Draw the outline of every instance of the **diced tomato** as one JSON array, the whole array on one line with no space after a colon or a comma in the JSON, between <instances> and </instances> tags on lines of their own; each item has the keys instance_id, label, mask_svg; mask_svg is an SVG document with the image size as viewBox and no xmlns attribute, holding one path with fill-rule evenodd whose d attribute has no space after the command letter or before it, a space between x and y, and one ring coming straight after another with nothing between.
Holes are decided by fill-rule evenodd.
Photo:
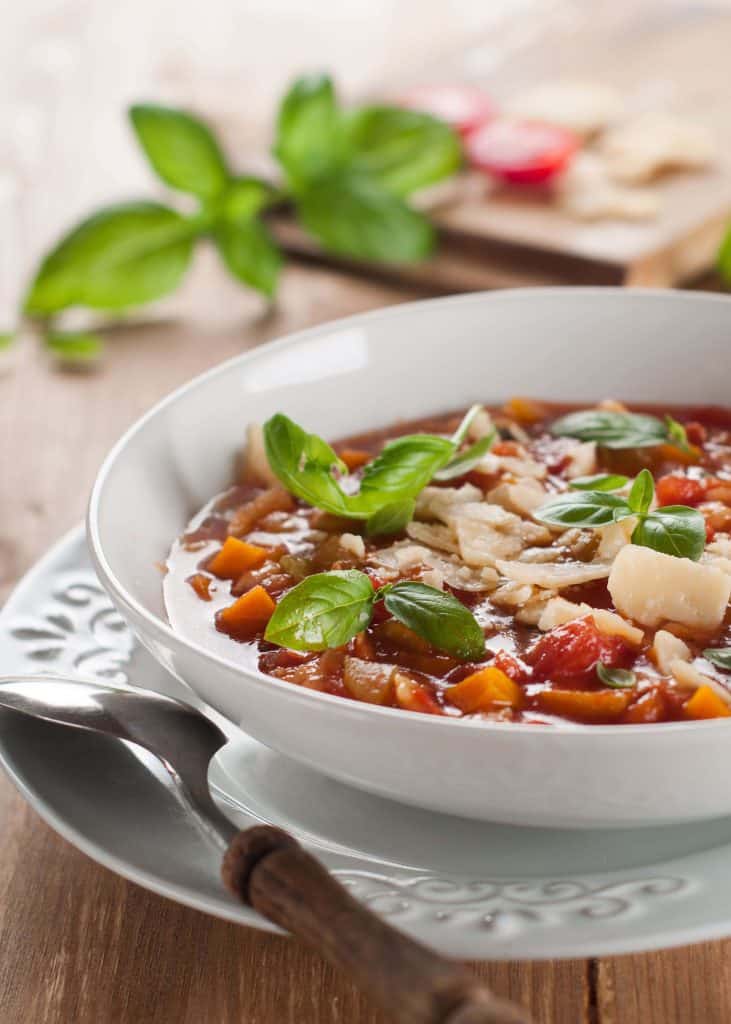
<instances>
[{"instance_id":1,"label":"diced tomato","mask_svg":"<svg viewBox=\"0 0 731 1024\"><path fill-rule=\"evenodd\" d=\"M651 723L661 721L667 716L666 703L662 689L654 686L643 693L629 706L623 717L622 721L629 724Z\"/></svg>"},{"instance_id":2,"label":"diced tomato","mask_svg":"<svg viewBox=\"0 0 731 1024\"><path fill-rule=\"evenodd\" d=\"M656 484L656 497L659 506L678 505L695 506L705 500L709 484L708 479L695 479L677 474L672 474L661 477Z\"/></svg>"},{"instance_id":3,"label":"diced tomato","mask_svg":"<svg viewBox=\"0 0 731 1024\"><path fill-rule=\"evenodd\" d=\"M200 573L196 573L187 578L187 583L189 584L200 599L208 602L212 600L212 596L210 592L210 587L213 582L210 576Z\"/></svg>"},{"instance_id":4,"label":"diced tomato","mask_svg":"<svg viewBox=\"0 0 731 1024\"><path fill-rule=\"evenodd\" d=\"M414 88L397 99L398 105L429 114L445 122L463 136L487 121L495 115L495 108L489 96L478 87L464 84L425 85Z\"/></svg>"},{"instance_id":5,"label":"diced tomato","mask_svg":"<svg viewBox=\"0 0 731 1024\"><path fill-rule=\"evenodd\" d=\"M499 669L515 682L520 683L526 682L530 677L531 673L529 668L522 662L518 658L504 650L499 650L492 663L494 667Z\"/></svg>"},{"instance_id":6,"label":"diced tomato","mask_svg":"<svg viewBox=\"0 0 731 1024\"><path fill-rule=\"evenodd\" d=\"M555 628L548 632L526 653L525 660L533 669L533 678L537 680L550 680L554 682L578 681L591 682L595 677L595 663L601 661L605 666L616 667L625 666L633 661L634 653L621 638L604 634L599 631L591 618L587 616Z\"/></svg>"},{"instance_id":7,"label":"diced tomato","mask_svg":"<svg viewBox=\"0 0 731 1024\"><path fill-rule=\"evenodd\" d=\"M685 424L686 435L690 444L698 446L702 446L707 439L708 433L706 427L697 421L693 421Z\"/></svg>"},{"instance_id":8,"label":"diced tomato","mask_svg":"<svg viewBox=\"0 0 731 1024\"><path fill-rule=\"evenodd\" d=\"M469 133L465 140L465 148L469 161L476 167L504 181L517 184L535 184L547 182L565 169L578 147L578 141L575 136L563 128L548 124L504 118L496 118L482 125Z\"/></svg>"},{"instance_id":9,"label":"diced tomato","mask_svg":"<svg viewBox=\"0 0 731 1024\"><path fill-rule=\"evenodd\" d=\"M395 687L395 698L398 706L405 710L431 714L441 715L445 713L434 696L430 693L427 687L413 679L405 673L396 670L393 675L393 680Z\"/></svg>"}]
</instances>

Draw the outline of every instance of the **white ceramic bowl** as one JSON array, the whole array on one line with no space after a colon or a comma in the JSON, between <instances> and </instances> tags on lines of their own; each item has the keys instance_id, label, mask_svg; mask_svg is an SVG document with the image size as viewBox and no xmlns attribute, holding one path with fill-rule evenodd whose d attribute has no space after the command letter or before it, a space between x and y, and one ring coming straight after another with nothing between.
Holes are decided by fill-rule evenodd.
<instances>
[{"instance_id":1,"label":"white ceramic bowl","mask_svg":"<svg viewBox=\"0 0 731 1024\"><path fill-rule=\"evenodd\" d=\"M153 655L208 703L262 742L328 775L368 791L440 811L515 824L565 826L603 826L669 823L731 813L731 725L727 720L630 726L568 726L561 728L451 720L363 704L307 690L241 667L175 635L165 620L158 563L193 512L230 482L233 456L241 446L245 425L281 410L326 437L336 437L480 400L498 402L514 394L586 402L608 396L665 403L730 403L731 299L697 294L593 289L541 289L472 295L421 302L362 315L301 332L234 359L201 376L160 403L121 439L102 466L89 503L88 536L97 571L117 606Z\"/></svg>"}]
</instances>

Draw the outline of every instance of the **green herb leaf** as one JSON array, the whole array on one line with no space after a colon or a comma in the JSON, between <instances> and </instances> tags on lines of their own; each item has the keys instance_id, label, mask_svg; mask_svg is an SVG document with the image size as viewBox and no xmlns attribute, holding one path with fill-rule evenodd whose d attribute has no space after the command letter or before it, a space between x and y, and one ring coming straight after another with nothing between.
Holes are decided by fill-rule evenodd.
<instances>
[{"instance_id":1,"label":"green herb leaf","mask_svg":"<svg viewBox=\"0 0 731 1024\"><path fill-rule=\"evenodd\" d=\"M629 478L625 476L617 474L598 474L594 475L575 478L570 481L569 486L574 489L607 492L619 490L626 486L629 482Z\"/></svg>"},{"instance_id":2,"label":"green herb leaf","mask_svg":"<svg viewBox=\"0 0 731 1024\"><path fill-rule=\"evenodd\" d=\"M89 366L97 362L102 353L104 346L102 338L96 334L87 332L49 332L44 339L44 344L61 363L70 366Z\"/></svg>"},{"instance_id":3,"label":"green herb leaf","mask_svg":"<svg viewBox=\"0 0 731 1024\"><path fill-rule=\"evenodd\" d=\"M277 191L265 181L251 176L242 176L230 180L216 207L219 218L231 223L240 222L249 222L277 199Z\"/></svg>"},{"instance_id":4,"label":"green herb leaf","mask_svg":"<svg viewBox=\"0 0 731 1024\"><path fill-rule=\"evenodd\" d=\"M383 596L386 609L397 619L424 639L434 647L466 660L479 660L484 653L485 643L483 631L470 611L452 595L418 582L402 581L383 588L378 594Z\"/></svg>"},{"instance_id":5,"label":"green herb leaf","mask_svg":"<svg viewBox=\"0 0 731 1024\"><path fill-rule=\"evenodd\" d=\"M580 491L576 493L569 492L562 494L535 510L533 515L538 521L557 526L598 527L607 525L632 514L630 507L625 499L607 492Z\"/></svg>"},{"instance_id":6,"label":"green herb leaf","mask_svg":"<svg viewBox=\"0 0 731 1024\"><path fill-rule=\"evenodd\" d=\"M638 475L634 481L627 498L627 502L632 512L641 515L645 515L648 511L653 499L655 490L653 476L646 467Z\"/></svg>"},{"instance_id":7,"label":"green herb leaf","mask_svg":"<svg viewBox=\"0 0 731 1024\"><path fill-rule=\"evenodd\" d=\"M684 506L664 506L642 517L632 533L632 543L648 547L660 552L678 557L684 557L695 561L699 560L703 552L706 540L705 519L698 510Z\"/></svg>"},{"instance_id":8,"label":"green herb leaf","mask_svg":"<svg viewBox=\"0 0 731 1024\"><path fill-rule=\"evenodd\" d=\"M690 450L690 446L688 442L687 433L685 427L679 422L669 415L665 415L665 421L668 438L670 442L686 452Z\"/></svg>"},{"instance_id":9,"label":"green herb leaf","mask_svg":"<svg viewBox=\"0 0 731 1024\"><path fill-rule=\"evenodd\" d=\"M413 517L416 503L413 499L403 501L387 505L375 512L366 522L366 531L369 536L382 535L391 535L401 533Z\"/></svg>"},{"instance_id":10,"label":"green herb leaf","mask_svg":"<svg viewBox=\"0 0 731 1024\"><path fill-rule=\"evenodd\" d=\"M417 434L403 436L387 443L375 459L365 466L359 493L352 498L352 507L367 510L369 515L385 505L411 500L426 486L438 470L448 462L454 451L454 445L451 440L434 435Z\"/></svg>"},{"instance_id":11,"label":"green herb leaf","mask_svg":"<svg viewBox=\"0 0 731 1024\"><path fill-rule=\"evenodd\" d=\"M370 579L367 575L356 570L346 570L321 573L307 577L286 594L279 602L266 628L265 639L277 645L300 651L319 651L343 645L370 623L375 595Z\"/></svg>"},{"instance_id":12,"label":"green herb leaf","mask_svg":"<svg viewBox=\"0 0 731 1024\"><path fill-rule=\"evenodd\" d=\"M229 222L220 222L214 229L213 236L220 254L227 268L235 277L270 297L274 295L282 262L281 253L266 227L259 219L254 219Z\"/></svg>"},{"instance_id":13,"label":"green herb leaf","mask_svg":"<svg viewBox=\"0 0 731 1024\"><path fill-rule=\"evenodd\" d=\"M402 201L365 176L348 171L340 171L301 190L296 197L297 208L302 225L329 251L357 259L390 262L420 261L432 251L435 238L433 228L425 217L411 209Z\"/></svg>"},{"instance_id":14,"label":"green herb leaf","mask_svg":"<svg viewBox=\"0 0 731 1024\"><path fill-rule=\"evenodd\" d=\"M144 104L131 107L129 114L135 132L153 168L161 179L174 188L208 200L222 192L228 180L228 173L223 155L214 136L202 120L181 110L154 105Z\"/></svg>"},{"instance_id":15,"label":"green herb leaf","mask_svg":"<svg viewBox=\"0 0 731 1024\"><path fill-rule=\"evenodd\" d=\"M115 310L141 304L163 296L178 285L189 263L196 228L176 211L154 202L134 202L106 208L81 223L46 256L25 298L25 311L31 315L48 315L73 305Z\"/></svg>"},{"instance_id":16,"label":"green herb leaf","mask_svg":"<svg viewBox=\"0 0 731 1024\"><path fill-rule=\"evenodd\" d=\"M664 443L668 438L666 425L657 417L641 414L615 412L594 409L571 413L556 420L551 425L551 432L557 436L570 436L585 441L595 441L601 446L613 449L633 448L654 446Z\"/></svg>"},{"instance_id":17,"label":"green herb leaf","mask_svg":"<svg viewBox=\"0 0 731 1024\"><path fill-rule=\"evenodd\" d=\"M434 479L441 481L449 480L469 472L479 463L492 446L498 433L494 430L457 455L442 469L435 474Z\"/></svg>"},{"instance_id":18,"label":"green herb leaf","mask_svg":"<svg viewBox=\"0 0 731 1024\"><path fill-rule=\"evenodd\" d=\"M362 108L349 115L345 123L345 129L354 165L390 192L401 197L442 180L456 171L462 162L462 151L458 137L446 124L427 114L398 108L376 106Z\"/></svg>"},{"instance_id":19,"label":"green herb leaf","mask_svg":"<svg viewBox=\"0 0 731 1024\"><path fill-rule=\"evenodd\" d=\"M9 349L14 343L16 339L16 336L14 332L0 332L0 352Z\"/></svg>"},{"instance_id":20,"label":"green herb leaf","mask_svg":"<svg viewBox=\"0 0 731 1024\"><path fill-rule=\"evenodd\" d=\"M729 229L726 234L719 249L717 257L717 267L720 274L727 283L731 283L731 229Z\"/></svg>"},{"instance_id":21,"label":"green herb leaf","mask_svg":"<svg viewBox=\"0 0 731 1024\"><path fill-rule=\"evenodd\" d=\"M611 668L606 666L600 661L596 663L596 670L598 678L607 686L617 689L625 689L634 687L636 683L636 676L633 671L619 668Z\"/></svg>"},{"instance_id":22,"label":"green herb leaf","mask_svg":"<svg viewBox=\"0 0 731 1024\"><path fill-rule=\"evenodd\" d=\"M317 435L307 433L298 425L282 414L277 414L264 424L263 430L266 454L271 468L285 488L291 493L313 506L343 517L353 517L349 504L350 498L342 490L331 473L334 468L345 469L335 452Z\"/></svg>"},{"instance_id":23,"label":"green herb leaf","mask_svg":"<svg viewBox=\"0 0 731 1024\"><path fill-rule=\"evenodd\" d=\"M297 79L284 98L279 108L274 154L281 163L292 187L297 191L305 185L332 171L343 163L347 152L347 144L342 117L338 110L332 81L327 75L313 75Z\"/></svg>"},{"instance_id":24,"label":"green herb leaf","mask_svg":"<svg viewBox=\"0 0 731 1024\"><path fill-rule=\"evenodd\" d=\"M719 668L727 672L731 672L731 648L722 648L716 649L708 648L703 651L703 656Z\"/></svg>"},{"instance_id":25,"label":"green herb leaf","mask_svg":"<svg viewBox=\"0 0 731 1024\"><path fill-rule=\"evenodd\" d=\"M469 408L463 417L452 437L452 441L457 448L466 440L469 430L477 415L482 412L484 407L480 404L476 403Z\"/></svg>"}]
</instances>

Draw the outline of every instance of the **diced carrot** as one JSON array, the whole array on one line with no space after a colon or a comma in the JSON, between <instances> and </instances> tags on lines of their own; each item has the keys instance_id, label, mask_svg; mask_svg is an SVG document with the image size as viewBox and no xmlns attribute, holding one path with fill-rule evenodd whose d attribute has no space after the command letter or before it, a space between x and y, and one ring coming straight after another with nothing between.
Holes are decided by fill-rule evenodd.
<instances>
[{"instance_id":1,"label":"diced carrot","mask_svg":"<svg viewBox=\"0 0 731 1024\"><path fill-rule=\"evenodd\" d=\"M468 676L460 682L445 691L448 699L465 713L490 710L500 707L509 706L515 708L519 707L522 700L522 690L512 679L499 669L489 665Z\"/></svg>"},{"instance_id":2,"label":"diced carrot","mask_svg":"<svg viewBox=\"0 0 731 1024\"><path fill-rule=\"evenodd\" d=\"M694 719L709 719L719 717L731 717L731 710L723 698L707 685L703 685L698 688L684 705L684 710L687 716Z\"/></svg>"},{"instance_id":3,"label":"diced carrot","mask_svg":"<svg viewBox=\"0 0 731 1024\"><path fill-rule=\"evenodd\" d=\"M547 411L541 404L531 399L520 397L512 397L504 406L504 410L507 415L519 423L530 424L538 422L546 417Z\"/></svg>"},{"instance_id":4,"label":"diced carrot","mask_svg":"<svg viewBox=\"0 0 731 1024\"><path fill-rule=\"evenodd\" d=\"M606 722L618 719L626 710L632 698L631 691L610 690L588 691L579 691L554 689L539 692L535 698L538 707L545 712L589 723Z\"/></svg>"},{"instance_id":5,"label":"diced carrot","mask_svg":"<svg viewBox=\"0 0 731 1024\"><path fill-rule=\"evenodd\" d=\"M406 673L395 671L392 676L395 687L395 696L398 706L405 710L423 713L440 715L445 714L434 696L428 691L426 687L409 677Z\"/></svg>"},{"instance_id":6,"label":"diced carrot","mask_svg":"<svg viewBox=\"0 0 731 1024\"><path fill-rule=\"evenodd\" d=\"M201 600L208 601L212 601L212 596L210 592L210 587L212 582L212 578L202 573L197 573L187 578L186 582L190 585L196 594Z\"/></svg>"},{"instance_id":7,"label":"diced carrot","mask_svg":"<svg viewBox=\"0 0 731 1024\"><path fill-rule=\"evenodd\" d=\"M221 548L209 561L207 567L209 571L220 578L234 580L239 578L244 572L258 568L266 561L268 554L266 549L243 541L233 536L229 536Z\"/></svg>"},{"instance_id":8,"label":"diced carrot","mask_svg":"<svg viewBox=\"0 0 731 1024\"><path fill-rule=\"evenodd\" d=\"M368 451L357 449L350 449L346 448L338 453L339 457L345 464L351 472L359 468L364 465L372 459L372 455Z\"/></svg>"},{"instance_id":9,"label":"diced carrot","mask_svg":"<svg viewBox=\"0 0 731 1024\"><path fill-rule=\"evenodd\" d=\"M623 723L636 724L658 722L666 718L667 714L666 703L662 691L657 687L653 687L640 695L640 696L630 704L622 719Z\"/></svg>"},{"instance_id":10,"label":"diced carrot","mask_svg":"<svg viewBox=\"0 0 731 1024\"><path fill-rule=\"evenodd\" d=\"M217 612L216 621L217 628L240 640L250 640L263 630L274 612L276 605L274 601L262 585L257 585L237 599L234 603Z\"/></svg>"},{"instance_id":11,"label":"diced carrot","mask_svg":"<svg viewBox=\"0 0 731 1024\"><path fill-rule=\"evenodd\" d=\"M687 449L671 444L664 444L657 447L655 455L661 459L676 463L683 465L692 465L697 463L702 453L699 448L691 444L688 445Z\"/></svg>"}]
</instances>

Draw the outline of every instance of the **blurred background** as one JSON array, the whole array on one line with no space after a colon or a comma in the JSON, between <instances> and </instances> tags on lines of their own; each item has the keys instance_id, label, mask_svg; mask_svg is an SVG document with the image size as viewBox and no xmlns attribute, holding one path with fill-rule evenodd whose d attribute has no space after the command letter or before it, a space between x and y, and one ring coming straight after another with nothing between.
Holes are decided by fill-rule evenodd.
<instances>
[{"instance_id":1,"label":"blurred background","mask_svg":"<svg viewBox=\"0 0 731 1024\"><path fill-rule=\"evenodd\" d=\"M727 167L731 99L727 96L731 9L727 2L515 0L344 0L309 3L292 0L212 0L207 5L183 0L129 0L121 5L89 0L29 0L26 4L4 5L0 38L0 324L11 325L26 282L42 254L70 225L99 205L123 198L165 195L134 141L124 111L138 99L186 107L202 114L217 131L236 169L266 168L276 104L295 75L316 70L331 72L345 101L400 96L415 86L455 83L478 84L500 108L537 86L572 80L612 88L626 108L623 116L670 111L704 127L714 149L704 173L675 174L648 197L644 185L628 198L609 197L610 213L568 215L541 191L499 188L483 175L481 185L462 181L457 199L440 197L433 214L446 233L446 245L428 266L395 275L428 290L453 291L484 286L575 281L582 283L678 284L708 270L731 205L731 179ZM210 254L201 252L173 306L194 317ZM250 306L234 282L217 283L227 300L206 317ZM295 232L287 236L288 246L312 256L314 247ZM578 201L597 204L592 185Z\"/></svg>"}]
</instances>

